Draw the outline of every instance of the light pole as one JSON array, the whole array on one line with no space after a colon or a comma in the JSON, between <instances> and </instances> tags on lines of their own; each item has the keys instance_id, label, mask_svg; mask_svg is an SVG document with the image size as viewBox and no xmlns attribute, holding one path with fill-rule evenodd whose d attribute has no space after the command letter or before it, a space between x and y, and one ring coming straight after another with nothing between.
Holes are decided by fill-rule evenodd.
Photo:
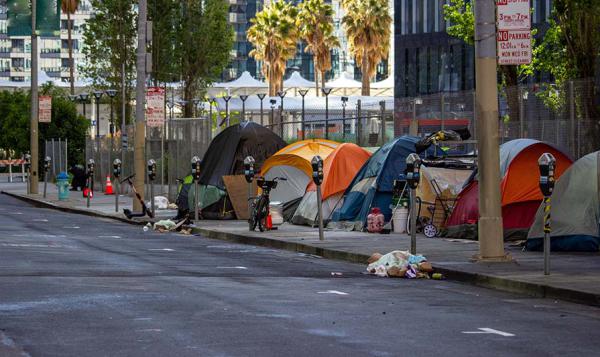
<instances>
[{"instance_id":1,"label":"light pole","mask_svg":"<svg viewBox=\"0 0 600 357\"><path fill-rule=\"evenodd\" d=\"M79 97L78 95L69 95L69 100L77 105L77 100L78 102ZM78 112L77 108L76 106L76 111Z\"/></svg>"},{"instance_id":2,"label":"light pole","mask_svg":"<svg viewBox=\"0 0 600 357\"><path fill-rule=\"evenodd\" d=\"M194 107L194 117L198 118L198 111L197 111L199 103L201 102L201 100L197 98L195 98L192 100Z\"/></svg>"},{"instance_id":3,"label":"light pole","mask_svg":"<svg viewBox=\"0 0 600 357\"><path fill-rule=\"evenodd\" d=\"M110 118L109 131L111 136L110 139L110 151L108 161L108 167L107 175L108 177L111 169L112 154L114 150L114 137L115 131L114 119L113 100L117 93L117 91L113 89L109 89L104 92L110 97Z\"/></svg>"},{"instance_id":4,"label":"light pole","mask_svg":"<svg viewBox=\"0 0 600 357\"><path fill-rule=\"evenodd\" d=\"M332 89L333 88L327 88L323 87L322 90L322 91L325 96L326 105L325 120L325 138L328 139L328 126L329 122L328 99L328 95L331 93Z\"/></svg>"},{"instance_id":5,"label":"light pole","mask_svg":"<svg viewBox=\"0 0 600 357\"><path fill-rule=\"evenodd\" d=\"M413 101L413 113L411 121L409 127L409 135L414 136L418 136L418 130L417 109L417 105L421 105L423 103L421 98L415 98Z\"/></svg>"},{"instance_id":6,"label":"light pole","mask_svg":"<svg viewBox=\"0 0 600 357\"><path fill-rule=\"evenodd\" d=\"M276 103L276 99L271 98L270 101L271 108L270 119L271 130L273 130L274 114L274 110Z\"/></svg>"},{"instance_id":7,"label":"light pole","mask_svg":"<svg viewBox=\"0 0 600 357\"><path fill-rule=\"evenodd\" d=\"M406 158L406 175L407 183L410 189L410 233L411 237L410 250L410 254L416 254L416 239L417 221L416 200L416 190L418 186L420 178L420 173L421 159L417 154L413 153Z\"/></svg>"},{"instance_id":8,"label":"light pole","mask_svg":"<svg viewBox=\"0 0 600 357\"><path fill-rule=\"evenodd\" d=\"M223 97L224 100L226 105L226 125L228 128L230 124L229 111L229 104L228 104L232 97L228 95Z\"/></svg>"},{"instance_id":9,"label":"light pole","mask_svg":"<svg viewBox=\"0 0 600 357\"><path fill-rule=\"evenodd\" d=\"M348 97L344 96L341 97L342 107L342 135L344 139L345 137L345 128L346 110L346 106L348 101Z\"/></svg>"},{"instance_id":10,"label":"light pole","mask_svg":"<svg viewBox=\"0 0 600 357\"><path fill-rule=\"evenodd\" d=\"M260 100L260 119L261 125L264 125L263 116L263 101L266 95L265 93L259 93L257 95Z\"/></svg>"},{"instance_id":11,"label":"light pole","mask_svg":"<svg viewBox=\"0 0 600 357\"><path fill-rule=\"evenodd\" d=\"M297 92L300 94L302 98L301 117L301 124L302 140L306 139L305 138L305 96L307 95L308 91L307 89L302 89Z\"/></svg>"},{"instance_id":12,"label":"light pole","mask_svg":"<svg viewBox=\"0 0 600 357\"><path fill-rule=\"evenodd\" d=\"M216 101L214 97L210 97L212 98L209 98L209 116L211 128L212 128L212 109L215 102Z\"/></svg>"},{"instance_id":13,"label":"light pole","mask_svg":"<svg viewBox=\"0 0 600 357\"><path fill-rule=\"evenodd\" d=\"M245 101L247 100L248 96L249 95L241 95L239 96L242 102L242 121L245 121Z\"/></svg>"},{"instance_id":14,"label":"light pole","mask_svg":"<svg viewBox=\"0 0 600 357\"><path fill-rule=\"evenodd\" d=\"M100 141L100 129L99 131L100 125L100 100L104 92L100 91L95 91L92 93L95 99L96 113L96 136L95 140L96 144L96 148L97 158L101 164ZM101 165L100 167L99 172L101 176ZM100 185L102 185L102 182L100 178Z\"/></svg>"},{"instance_id":15,"label":"light pole","mask_svg":"<svg viewBox=\"0 0 600 357\"><path fill-rule=\"evenodd\" d=\"M83 115L85 119L86 117L86 104L89 97L89 94L87 93L81 93L79 96L81 102L83 106Z\"/></svg>"},{"instance_id":16,"label":"light pole","mask_svg":"<svg viewBox=\"0 0 600 357\"><path fill-rule=\"evenodd\" d=\"M167 106L169 109L169 122L171 122L173 118L173 109L175 105L175 102L171 99L167 101Z\"/></svg>"},{"instance_id":17,"label":"light pole","mask_svg":"<svg viewBox=\"0 0 600 357\"><path fill-rule=\"evenodd\" d=\"M283 114L284 106L283 108L284 100L285 95L286 97L286 92L284 91L278 91L277 94L280 98L280 119L279 117L280 125L280 136L282 139L284 135L282 134L284 133L283 126L284 125Z\"/></svg>"}]
</instances>

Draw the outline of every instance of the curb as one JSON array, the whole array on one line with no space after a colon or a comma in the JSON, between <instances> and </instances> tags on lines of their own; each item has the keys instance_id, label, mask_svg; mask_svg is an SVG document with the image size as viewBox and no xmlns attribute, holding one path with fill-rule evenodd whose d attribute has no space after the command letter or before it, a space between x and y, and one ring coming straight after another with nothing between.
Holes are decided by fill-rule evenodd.
<instances>
[{"instance_id":1,"label":"curb","mask_svg":"<svg viewBox=\"0 0 600 357\"><path fill-rule=\"evenodd\" d=\"M144 225L148 222L140 221L136 221L130 220L125 217L121 217L114 215L107 214L96 211L89 210L79 209L57 205L53 203L15 193L3 191L0 191L0 193L31 204L36 207L53 209L65 212L95 217L112 219L120 221L125 223L141 225Z\"/></svg>"},{"instance_id":2,"label":"curb","mask_svg":"<svg viewBox=\"0 0 600 357\"><path fill-rule=\"evenodd\" d=\"M533 283L513 280L495 276L453 269L433 264L436 272L442 273L447 279L481 287L539 298L557 299L592 306L600 306L600 295L597 294ZM304 243L290 242L264 237L255 237L203 228L194 226L191 233L200 234L209 238L243 244L272 248L320 256L326 259L332 259L361 264L366 264L368 255L312 246ZM143 221L133 221L126 218L99 212L61 206L45 201L1 190L1 193L29 203L37 207L49 208L65 212L103 218L108 218L131 224L142 225L148 223Z\"/></svg>"}]
</instances>

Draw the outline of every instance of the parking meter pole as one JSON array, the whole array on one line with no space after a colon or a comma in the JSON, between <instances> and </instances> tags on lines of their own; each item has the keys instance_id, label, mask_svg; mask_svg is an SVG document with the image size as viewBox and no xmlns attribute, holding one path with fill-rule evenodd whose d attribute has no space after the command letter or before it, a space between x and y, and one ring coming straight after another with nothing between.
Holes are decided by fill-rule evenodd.
<instances>
[{"instance_id":1,"label":"parking meter pole","mask_svg":"<svg viewBox=\"0 0 600 357\"><path fill-rule=\"evenodd\" d=\"M120 187L118 179L118 177L115 181L115 191L116 189L115 196L115 212L117 212L118 214L119 208L119 193Z\"/></svg>"},{"instance_id":2,"label":"parking meter pole","mask_svg":"<svg viewBox=\"0 0 600 357\"><path fill-rule=\"evenodd\" d=\"M118 158L113 161L113 174L115 178L115 212L119 212L119 199L120 189L119 180L121 172L122 161Z\"/></svg>"},{"instance_id":3,"label":"parking meter pole","mask_svg":"<svg viewBox=\"0 0 600 357\"><path fill-rule=\"evenodd\" d=\"M255 159L251 156L247 156L244 160L244 175L246 180L248 184L248 195L247 199L248 207L248 217L250 222L252 215L252 203L253 191L252 182L255 174L254 169ZM252 231L252 226L251 229Z\"/></svg>"},{"instance_id":4,"label":"parking meter pole","mask_svg":"<svg viewBox=\"0 0 600 357\"><path fill-rule=\"evenodd\" d=\"M324 239L323 214L322 216L323 209L322 211L322 197L321 186L320 184L316 186L317 197L318 211L318 216L319 236L319 240L323 241Z\"/></svg>"},{"instance_id":5,"label":"parking meter pole","mask_svg":"<svg viewBox=\"0 0 600 357\"><path fill-rule=\"evenodd\" d=\"M90 205L90 201L94 191L94 172L95 162L92 158L88 160L87 169L88 167L87 174L87 196L86 205L89 209Z\"/></svg>"},{"instance_id":6,"label":"parking meter pole","mask_svg":"<svg viewBox=\"0 0 600 357\"><path fill-rule=\"evenodd\" d=\"M194 218L195 222L199 221L199 185L198 180L194 180L195 197L194 198L195 214Z\"/></svg>"},{"instance_id":7,"label":"parking meter pole","mask_svg":"<svg viewBox=\"0 0 600 357\"><path fill-rule=\"evenodd\" d=\"M321 185L323 181L324 177L323 166L323 161L321 157L317 155L311 160L312 174L313 181L316 185L317 191L317 204L318 212L317 216L319 228L319 240L323 241L324 239L322 207L322 198Z\"/></svg>"},{"instance_id":8,"label":"parking meter pole","mask_svg":"<svg viewBox=\"0 0 600 357\"><path fill-rule=\"evenodd\" d=\"M554 186L555 157L549 153L543 153L538 160L540 175L539 183L540 189L544 197L544 214L543 221L544 239L543 244L544 266L544 275L549 275L550 271L551 231L551 196L553 192Z\"/></svg>"},{"instance_id":9,"label":"parking meter pole","mask_svg":"<svg viewBox=\"0 0 600 357\"><path fill-rule=\"evenodd\" d=\"M551 239L550 241L551 226L550 222L551 218L550 209L551 211L551 197L547 195L544 199L544 244L543 248L544 262L544 275L550 275L550 257Z\"/></svg>"},{"instance_id":10,"label":"parking meter pole","mask_svg":"<svg viewBox=\"0 0 600 357\"><path fill-rule=\"evenodd\" d=\"M416 227L417 223L416 210L416 189L410 188L410 223L411 231L410 252L412 255L416 254Z\"/></svg>"},{"instance_id":11,"label":"parking meter pole","mask_svg":"<svg viewBox=\"0 0 600 357\"><path fill-rule=\"evenodd\" d=\"M43 198L46 198L47 196L47 186L48 174L47 170L45 170L44 175L44 183L43 194Z\"/></svg>"},{"instance_id":12,"label":"parking meter pole","mask_svg":"<svg viewBox=\"0 0 600 357\"><path fill-rule=\"evenodd\" d=\"M152 214L154 217L155 213L155 209L154 192L154 187L153 180L150 180L150 184L149 182L150 187L150 191L151 207Z\"/></svg>"},{"instance_id":13,"label":"parking meter pole","mask_svg":"<svg viewBox=\"0 0 600 357\"><path fill-rule=\"evenodd\" d=\"M89 187L90 187L90 183L91 179L88 175L88 177L86 181L86 185L88 189L87 191L86 198L86 207L89 208L90 206L90 199L91 191Z\"/></svg>"}]
</instances>

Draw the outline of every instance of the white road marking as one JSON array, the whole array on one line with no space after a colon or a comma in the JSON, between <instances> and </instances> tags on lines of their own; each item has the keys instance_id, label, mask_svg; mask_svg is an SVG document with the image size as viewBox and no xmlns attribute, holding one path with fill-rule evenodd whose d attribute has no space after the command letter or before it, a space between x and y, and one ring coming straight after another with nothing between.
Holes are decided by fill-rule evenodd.
<instances>
[{"instance_id":1,"label":"white road marking","mask_svg":"<svg viewBox=\"0 0 600 357\"><path fill-rule=\"evenodd\" d=\"M139 329L141 330L137 330L135 331L142 332L160 332L164 331L161 329Z\"/></svg>"},{"instance_id":2,"label":"white road marking","mask_svg":"<svg viewBox=\"0 0 600 357\"><path fill-rule=\"evenodd\" d=\"M49 220L47 219L33 219L34 222L49 222Z\"/></svg>"},{"instance_id":3,"label":"white road marking","mask_svg":"<svg viewBox=\"0 0 600 357\"><path fill-rule=\"evenodd\" d=\"M78 226L65 226L62 228L71 229L80 229L80 227Z\"/></svg>"},{"instance_id":4,"label":"white road marking","mask_svg":"<svg viewBox=\"0 0 600 357\"><path fill-rule=\"evenodd\" d=\"M9 212L9 214L20 215L24 214L21 212Z\"/></svg>"},{"instance_id":5,"label":"white road marking","mask_svg":"<svg viewBox=\"0 0 600 357\"><path fill-rule=\"evenodd\" d=\"M343 292L335 290L329 290L325 291L316 292L319 294L329 294L344 295L348 295L348 293Z\"/></svg>"},{"instance_id":6,"label":"white road marking","mask_svg":"<svg viewBox=\"0 0 600 357\"><path fill-rule=\"evenodd\" d=\"M505 337L514 337L515 335L511 333L506 332L497 330L490 328L478 328L479 331L462 331L462 333L467 334L496 334Z\"/></svg>"},{"instance_id":7,"label":"white road marking","mask_svg":"<svg viewBox=\"0 0 600 357\"><path fill-rule=\"evenodd\" d=\"M98 236L98 238L121 238L121 236L115 235L100 235L102 236Z\"/></svg>"},{"instance_id":8,"label":"white road marking","mask_svg":"<svg viewBox=\"0 0 600 357\"><path fill-rule=\"evenodd\" d=\"M6 247L22 247L43 248L74 248L71 246L57 245L37 244L27 244L7 243L1 243L0 245Z\"/></svg>"},{"instance_id":9,"label":"white road marking","mask_svg":"<svg viewBox=\"0 0 600 357\"><path fill-rule=\"evenodd\" d=\"M166 248L162 248L158 249L147 249L150 251L174 251L174 249Z\"/></svg>"},{"instance_id":10,"label":"white road marking","mask_svg":"<svg viewBox=\"0 0 600 357\"><path fill-rule=\"evenodd\" d=\"M217 269L237 269L246 270L249 268L242 266L218 266Z\"/></svg>"}]
</instances>

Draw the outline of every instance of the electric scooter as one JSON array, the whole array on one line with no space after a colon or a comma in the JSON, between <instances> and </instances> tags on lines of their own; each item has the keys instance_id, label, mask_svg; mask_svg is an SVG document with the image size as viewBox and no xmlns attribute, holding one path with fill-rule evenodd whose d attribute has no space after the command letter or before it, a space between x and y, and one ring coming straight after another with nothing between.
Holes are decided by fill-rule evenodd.
<instances>
[{"instance_id":1,"label":"electric scooter","mask_svg":"<svg viewBox=\"0 0 600 357\"><path fill-rule=\"evenodd\" d=\"M140 203L142 207L142 212L135 213L128 209L123 209L123 212L128 219L131 219L135 217L143 217L147 215L151 218L154 218L154 215L150 209L146 205L143 199L140 195L136 190L132 180L136 176L133 174L120 181L121 185L126 181L130 186L135 194L137 199Z\"/></svg>"}]
</instances>

